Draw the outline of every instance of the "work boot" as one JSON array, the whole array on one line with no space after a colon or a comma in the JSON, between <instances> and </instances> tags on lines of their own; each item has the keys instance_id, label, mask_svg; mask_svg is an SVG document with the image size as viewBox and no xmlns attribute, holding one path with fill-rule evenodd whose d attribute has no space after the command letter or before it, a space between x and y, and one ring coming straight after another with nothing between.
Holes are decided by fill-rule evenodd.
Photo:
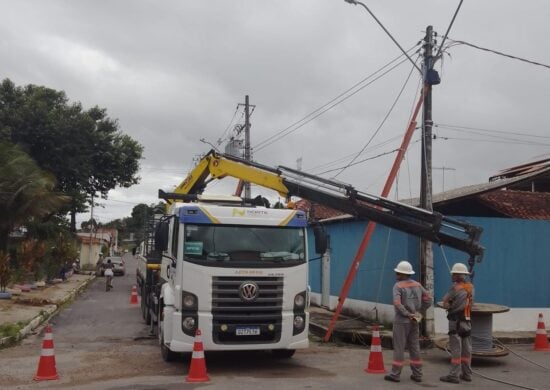
<instances>
[{"instance_id":1,"label":"work boot","mask_svg":"<svg viewBox=\"0 0 550 390\"><path fill-rule=\"evenodd\" d=\"M458 384L459 384L459 379L455 377L448 375L440 377L440 381L449 383Z\"/></svg>"},{"instance_id":2,"label":"work boot","mask_svg":"<svg viewBox=\"0 0 550 390\"><path fill-rule=\"evenodd\" d=\"M412 380L419 383L422 382L422 377L420 376L411 375L410 378Z\"/></svg>"},{"instance_id":3,"label":"work boot","mask_svg":"<svg viewBox=\"0 0 550 390\"><path fill-rule=\"evenodd\" d=\"M395 377L391 375L388 375L384 376L384 378L386 381L395 382L400 382L400 379L397 377Z\"/></svg>"},{"instance_id":4,"label":"work boot","mask_svg":"<svg viewBox=\"0 0 550 390\"><path fill-rule=\"evenodd\" d=\"M472 380L472 379L470 375L466 375L462 374L460 375L460 379L467 382L471 382Z\"/></svg>"}]
</instances>

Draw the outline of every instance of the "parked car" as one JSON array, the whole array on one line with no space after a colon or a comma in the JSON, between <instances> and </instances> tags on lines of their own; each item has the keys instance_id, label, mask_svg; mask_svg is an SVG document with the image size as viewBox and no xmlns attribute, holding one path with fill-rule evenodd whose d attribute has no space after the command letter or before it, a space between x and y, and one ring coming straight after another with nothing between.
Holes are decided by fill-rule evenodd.
<instances>
[{"instance_id":1,"label":"parked car","mask_svg":"<svg viewBox=\"0 0 550 390\"><path fill-rule=\"evenodd\" d=\"M121 275L121 276L125 274L125 265L123 260L122 257L110 256L105 258L104 258L102 263L98 272L101 276L104 276L105 266L108 262L110 259L112 266L113 264L113 272L115 276L117 275Z\"/></svg>"}]
</instances>

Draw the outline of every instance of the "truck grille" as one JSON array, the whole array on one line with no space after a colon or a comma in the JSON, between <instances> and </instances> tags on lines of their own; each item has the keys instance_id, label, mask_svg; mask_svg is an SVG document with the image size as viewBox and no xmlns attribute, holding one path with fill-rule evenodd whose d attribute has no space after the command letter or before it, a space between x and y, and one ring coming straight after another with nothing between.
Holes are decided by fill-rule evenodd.
<instances>
[{"instance_id":1,"label":"truck grille","mask_svg":"<svg viewBox=\"0 0 550 390\"><path fill-rule=\"evenodd\" d=\"M213 277L212 288L213 341L219 344L264 343L275 343L279 341L281 336L283 294L283 277L230 277ZM241 285L247 282L255 283L258 287L257 297L251 301L246 301L241 298L240 289ZM259 334L236 335L245 328Z\"/></svg>"}]
</instances>

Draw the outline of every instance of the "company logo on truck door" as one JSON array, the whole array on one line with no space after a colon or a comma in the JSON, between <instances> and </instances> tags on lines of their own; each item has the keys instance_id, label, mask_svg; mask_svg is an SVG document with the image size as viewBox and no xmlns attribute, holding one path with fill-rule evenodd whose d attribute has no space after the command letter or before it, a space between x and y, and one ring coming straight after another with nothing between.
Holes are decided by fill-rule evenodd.
<instances>
[{"instance_id":1,"label":"company logo on truck door","mask_svg":"<svg viewBox=\"0 0 550 390\"><path fill-rule=\"evenodd\" d=\"M239 294L242 300L247 302L251 302L255 300L258 296L259 292L259 288L257 284L255 282L251 281L245 281L240 285L239 290Z\"/></svg>"}]
</instances>

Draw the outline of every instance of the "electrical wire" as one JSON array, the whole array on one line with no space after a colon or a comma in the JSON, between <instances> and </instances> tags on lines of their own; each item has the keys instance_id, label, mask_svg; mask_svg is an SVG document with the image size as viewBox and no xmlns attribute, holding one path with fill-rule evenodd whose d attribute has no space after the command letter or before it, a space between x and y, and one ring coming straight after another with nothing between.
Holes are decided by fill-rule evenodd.
<instances>
[{"instance_id":1,"label":"electrical wire","mask_svg":"<svg viewBox=\"0 0 550 390\"><path fill-rule=\"evenodd\" d=\"M234 113L232 118L229 123L220 137L219 137L217 142L218 146L222 144L221 143L225 141L225 136L232 124L236 117L237 113L239 109L239 105L237 105Z\"/></svg>"},{"instance_id":2,"label":"electrical wire","mask_svg":"<svg viewBox=\"0 0 550 390\"><path fill-rule=\"evenodd\" d=\"M460 0L460 2L456 10L448 27L440 46L437 53L435 57L437 59L446 40L454 22L459 11L462 5L463 1L464 0Z\"/></svg>"},{"instance_id":3,"label":"electrical wire","mask_svg":"<svg viewBox=\"0 0 550 390\"><path fill-rule=\"evenodd\" d=\"M510 141L504 140L500 141L493 139L470 138L448 137L434 135L433 140L453 140L457 141L480 142L484 142L504 144L522 145L527 146L538 146L536 147L545 146L550 146L550 144L544 144L535 142L523 141Z\"/></svg>"},{"instance_id":4,"label":"electrical wire","mask_svg":"<svg viewBox=\"0 0 550 390\"><path fill-rule=\"evenodd\" d=\"M393 111L395 107L406 87L414 71L414 66L409 73L399 92L393 102L388 111L381 122L378 127L367 142L362 148L358 154L349 162L347 166L345 166L336 174L332 177L335 178L339 176L339 175L352 165L359 156L366 148L370 144L374 138L382 128Z\"/></svg>"},{"instance_id":5,"label":"electrical wire","mask_svg":"<svg viewBox=\"0 0 550 390\"><path fill-rule=\"evenodd\" d=\"M498 55L513 59L534 65L544 67L550 69L550 65L545 64L537 62L516 56L508 54L498 51L491 49L485 48L465 41L459 40L454 40L449 37L449 41L452 41L453 44L463 45L471 47L480 50L492 53Z\"/></svg>"},{"instance_id":6,"label":"electrical wire","mask_svg":"<svg viewBox=\"0 0 550 390\"><path fill-rule=\"evenodd\" d=\"M482 132L502 134L517 135L536 138L546 139L550 139L550 136L533 135L528 133L522 132L515 132L498 130L472 127L448 124L438 123L433 125L435 127L439 127L451 129L456 129L473 130Z\"/></svg>"},{"instance_id":7,"label":"electrical wire","mask_svg":"<svg viewBox=\"0 0 550 390\"><path fill-rule=\"evenodd\" d=\"M357 154L357 152L354 152L338 158L329 162L324 163L320 164L308 169L309 172L312 172L318 169L325 168L336 164L346 160L353 156ZM401 134L396 136L392 137L372 146L369 148L364 150L363 153L372 151L391 143L402 138ZM315 174L317 173L312 173Z\"/></svg>"},{"instance_id":8,"label":"electrical wire","mask_svg":"<svg viewBox=\"0 0 550 390\"><path fill-rule=\"evenodd\" d=\"M378 69L355 84L326 103L285 128L277 132L273 135L257 143L254 147L256 151L280 139L308 123L309 121L302 124L294 130L291 129L315 115L314 119L327 111L351 97L364 88L385 75L390 71L402 64L406 60L401 60L398 64L392 67L387 71L378 76L376 76L404 56L400 55ZM360 85L375 77L377 77L364 86ZM360 88L348 96L346 98L346 95L360 86ZM416 48L417 44L416 44L407 51L409 52ZM331 104L335 102L338 102L332 106ZM338 100L343 97L344 99ZM320 113L319 115L315 114Z\"/></svg>"},{"instance_id":9,"label":"electrical wire","mask_svg":"<svg viewBox=\"0 0 550 390\"><path fill-rule=\"evenodd\" d=\"M390 151L379 154L378 155L363 159L359 161L357 161L352 164L348 164L343 167L341 167L325 171L317 174L317 175L321 175L336 171L345 169L351 166L357 165L367 161L382 157L383 156L394 153L400 150L398 148Z\"/></svg>"}]
</instances>

